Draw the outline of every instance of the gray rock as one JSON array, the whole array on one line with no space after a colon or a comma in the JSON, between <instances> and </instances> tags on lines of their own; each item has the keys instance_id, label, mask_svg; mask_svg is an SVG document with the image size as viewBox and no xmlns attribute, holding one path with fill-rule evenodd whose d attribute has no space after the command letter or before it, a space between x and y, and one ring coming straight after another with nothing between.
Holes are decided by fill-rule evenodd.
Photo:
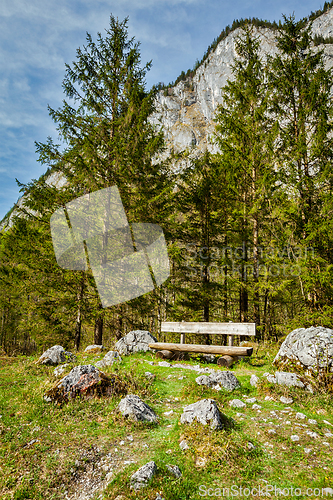
<instances>
[{"instance_id":1,"label":"gray rock","mask_svg":"<svg viewBox=\"0 0 333 500\"><path fill-rule=\"evenodd\" d=\"M254 374L252 374L250 380L250 385L254 387L256 387L259 381L260 381L259 377Z\"/></svg>"},{"instance_id":2,"label":"gray rock","mask_svg":"<svg viewBox=\"0 0 333 500\"><path fill-rule=\"evenodd\" d=\"M158 366L163 367L169 367L173 366L169 363L165 361L160 361L162 362L158 362Z\"/></svg>"},{"instance_id":3,"label":"gray rock","mask_svg":"<svg viewBox=\"0 0 333 500\"><path fill-rule=\"evenodd\" d=\"M306 386L301 381L296 373L282 372L277 371L275 374L276 383L280 385L285 385L289 387L299 387L303 388Z\"/></svg>"},{"instance_id":4,"label":"gray rock","mask_svg":"<svg viewBox=\"0 0 333 500\"><path fill-rule=\"evenodd\" d=\"M210 375L203 375L196 378L197 385L205 385L214 389L218 390L222 387L230 392L236 388L240 387L240 383L233 373L229 371L215 371L214 373L210 373Z\"/></svg>"},{"instance_id":5,"label":"gray rock","mask_svg":"<svg viewBox=\"0 0 333 500\"><path fill-rule=\"evenodd\" d=\"M274 375L268 373L266 377L268 382L271 383L276 383L276 377L275 379Z\"/></svg>"},{"instance_id":6,"label":"gray rock","mask_svg":"<svg viewBox=\"0 0 333 500\"><path fill-rule=\"evenodd\" d=\"M180 478L182 475L182 473L177 465L172 465L168 464L166 466L170 473L174 475L176 478Z\"/></svg>"},{"instance_id":7,"label":"gray rock","mask_svg":"<svg viewBox=\"0 0 333 500\"><path fill-rule=\"evenodd\" d=\"M112 366L114 362L122 362L122 360L118 352L116 351L110 351L108 352L107 352L103 359L97 362L96 362L95 366L98 368L102 368L108 366Z\"/></svg>"},{"instance_id":8,"label":"gray rock","mask_svg":"<svg viewBox=\"0 0 333 500\"><path fill-rule=\"evenodd\" d=\"M255 397L251 398L248 398L246 399L246 403L251 404L255 403L257 401Z\"/></svg>"},{"instance_id":9,"label":"gray rock","mask_svg":"<svg viewBox=\"0 0 333 500\"><path fill-rule=\"evenodd\" d=\"M236 408L242 408L246 407L246 404L242 401L238 399L235 399L231 401L230 400L229 404L231 407Z\"/></svg>"},{"instance_id":10,"label":"gray rock","mask_svg":"<svg viewBox=\"0 0 333 500\"><path fill-rule=\"evenodd\" d=\"M281 396L280 398L280 402L282 402L284 404L292 404L293 402L293 398L289 397L287 397Z\"/></svg>"},{"instance_id":11,"label":"gray rock","mask_svg":"<svg viewBox=\"0 0 333 500\"><path fill-rule=\"evenodd\" d=\"M291 441L295 442L299 441L299 436L297 435L291 435L290 440L291 438Z\"/></svg>"},{"instance_id":12,"label":"gray rock","mask_svg":"<svg viewBox=\"0 0 333 500\"><path fill-rule=\"evenodd\" d=\"M148 371L144 373L146 374L145 375L147 379L154 380L156 377L156 375Z\"/></svg>"},{"instance_id":13,"label":"gray rock","mask_svg":"<svg viewBox=\"0 0 333 500\"><path fill-rule=\"evenodd\" d=\"M152 478L156 472L157 471L157 467L154 461L150 461L137 470L131 477L130 482L131 482L131 486L134 490L138 490L146 486L147 486L147 484Z\"/></svg>"},{"instance_id":14,"label":"gray rock","mask_svg":"<svg viewBox=\"0 0 333 500\"><path fill-rule=\"evenodd\" d=\"M306 431L306 434L310 437L315 439L319 438L319 436L316 432L310 431Z\"/></svg>"},{"instance_id":15,"label":"gray rock","mask_svg":"<svg viewBox=\"0 0 333 500\"><path fill-rule=\"evenodd\" d=\"M157 342L157 338L152 335L147 331L136 330L130 332L124 337L119 340L115 345L115 349L122 355L128 355L134 352L141 352L152 351L152 349L147 346L151 343Z\"/></svg>"},{"instance_id":16,"label":"gray rock","mask_svg":"<svg viewBox=\"0 0 333 500\"><path fill-rule=\"evenodd\" d=\"M67 369L67 368L69 365L69 363L65 363L65 364L58 366L54 369L54 372L53 372L56 377L60 377Z\"/></svg>"},{"instance_id":17,"label":"gray rock","mask_svg":"<svg viewBox=\"0 0 333 500\"><path fill-rule=\"evenodd\" d=\"M136 395L129 394L119 402L118 409L122 414L123 416L131 418L136 421L140 421L157 422L158 418L154 411Z\"/></svg>"},{"instance_id":18,"label":"gray rock","mask_svg":"<svg viewBox=\"0 0 333 500\"><path fill-rule=\"evenodd\" d=\"M297 412L295 416L297 420L298 419L306 419L306 415L300 412Z\"/></svg>"},{"instance_id":19,"label":"gray rock","mask_svg":"<svg viewBox=\"0 0 333 500\"><path fill-rule=\"evenodd\" d=\"M86 353L96 353L96 354L100 353L104 350L104 346L102 345L90 345L86 347L84 351Z\"/></svg>"},{"instance_id":20,"label":"gray rock","mask_svg":"<svg viewBox=\"0 0 333 500\"><path fill-rule=\"evenodd\" d=\"M327 368L333 372L333 330L331 329L318 326L319 327L301 328L291 331L282 344L274 360L275 366L284 367L296 362L296 365L304 369L312 371L323 370Z\"/></svg>"},{"instance_id":21,"label":"gray rock","mask_svg":"<svg viewBox=\"0 0 333 500\"><path fill-rule=\"evenodd\" d=\"M184 411L182 415L180 420L181 424L187 423L191 423L195 420L204 425L210 424L211 429L222 429L225 425L227 418L225 415L220 412L215 401L211 399L205 399L197 402L184 407Z\"/></svg>"},{"instance_id":22,"label":"gray rock","mask_svg":"<svg viewBox=\"0 0 333 500\"><path fill-rule=\"evenodd\" d=\"M52 388L45 393L44 398L48 402L53 401L62 403L79 396L89 397L95 395L100 395L109 396L126 392L126 385L115 375L107 376L92 365L80 365L75 367Z\"/></svg>"},{"instance_id":23,"label":"gray rock","mask_svg":"<svg viewBox=\"0 0 333 500\"><path fill-rule=\"evenodd\" d=\"M38 360L37 363L38 364L52 365L55 366L59 364L65 363L69 361L75 361L76 357L70 352L65 351L63 347L59 345L55 345L44 352Z\"/></svg>"},{"instance_id":24,"label":"gray rock","mask_svg":"<svg viewBox=\"0 0 333 500\"><path fill-rule=\"evenodd\" d=\"M249 442L248 441L247 446L250 452L251 451L253 450L256 449L256 446L253 445L253 443Z\"/></svg>"},{"instance_id":25,"label":"gray rock","mask_svg":"<svg viewBox=\"0 0 333 500\"><path fill-rule=\"evenodd\" d=\"M189 449L189 446L186 440L182 440L179 444L179 445L182 450L186 450Z\"/></svg>"}]
</instances>

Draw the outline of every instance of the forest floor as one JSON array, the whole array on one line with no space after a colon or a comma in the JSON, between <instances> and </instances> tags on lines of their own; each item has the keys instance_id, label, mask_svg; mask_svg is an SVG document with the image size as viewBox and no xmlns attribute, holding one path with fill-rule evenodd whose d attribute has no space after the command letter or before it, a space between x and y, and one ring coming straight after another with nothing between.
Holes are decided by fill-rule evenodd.
<instances>
[{"instance_id":1,"label":"forest floor","mask_svg":"<svg viewBox=\"0 0 333 500\"><path fill-rule=\"evenodd\" d=\"M42 395L57 382L52 367L36 365L37 356L8 358L3 356L0 361L0 500L46 499L91 500L100 499L179 500L228 497L306 498L317 499L329 497L333 482L332 448L333 444L333 396L322 391L313 394L303 389L272 385L264 379L254 388L249 383L251 374L261 375L265 372L275 373L272 362L276 349L267 347L251 357L241 361L231 369L242 385L232 392L220 391L197 385L195 379L201 374L185 368L161 367L153 353L139 354L123 357L123 362L103 369L106 374L116 373L127 383L128 393L140 396L159 416L159 424L135 423L125 419L116 410L121 397L84 400L77 399L63 406L45 402ZM200 424L179 424L183 407L204 398L214 398L220 410L233 422L229 430L214 430ZM138 492L130 488L130 476L141 466L152 460L157 464L157 473L145 488ZM79 354L75 364L93 364L104 356ZM183 474L180 478L174 477L167 468L168 464L177 465ZM240 398L247 406L240 409L230 407L229 401ZM284 404L279 401L281 396L293 397L293 404ZM185 439L190 447L183 451L178 444ZM176 364L196 365L198 359ZM157 376L150 380L144 375L148 371ZM223 371L214 364L200 364ZM248 398L256 398L256 408ZM296 417L298 412L304 414L303 418Z\"/></svg>"}]
</instances>

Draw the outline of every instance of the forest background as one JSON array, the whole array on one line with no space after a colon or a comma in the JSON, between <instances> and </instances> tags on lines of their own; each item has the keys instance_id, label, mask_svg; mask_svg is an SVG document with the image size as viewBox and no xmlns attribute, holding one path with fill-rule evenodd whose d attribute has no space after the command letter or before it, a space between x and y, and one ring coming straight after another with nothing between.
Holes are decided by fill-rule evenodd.
<instances>
[{"instance_id":1,"label":"forest background","mask_svg":"<svg viewBox=\"0 0 333 500\"><path fill-rule=\"evenodd\" d=\"M233 68L233 79L221 90L223 99L215 118L216 128L214 139L219 148L218 154L207 153L180 170L176 164L188 156L189 150L164 159L165 141L163 131L149 123L157 92L169 90L158 85L147 91L144 77L152 64L141 65L139 44L127 35L127 19L120 21L111 16L105 38L98 34L96 42L87 34L87 45L77 51L77 61L67 66L63 86L65 98L62 109L48 109L65 147L55 144L50 137L45 143L36 143L39 160L49 168L41 178L21 187L26 197L25 208L15 217L13 226L0 233L0 344L7 353L28 353L57 344L76 349L91 343L109 345L133 329L145 329L158 336L161 321L256 322L257 340L277 342L294 328L315 325L333 327L332 176L333 145L332 140L332 72L324 68L323 51L316 45L332 41L311 39L311 19L306 18L296 22L294 16L284 17L284 23L270 27L275 30L280 55L263 60L259 57L258 20L237 22L233 29L242 28L236 44L237 55ZM129 223L142 222L159 224L164 230L170 261L170 278L152 292L122 304L103 309L91 271L69 271L57 266L50 231L50 218L56 209L84 194L114 185L118 187ZM66 177L67 184L59 190L48 184L47 177L57 171ZM203 338L202 342L225 343L225 338ZM193 74L188 72L180 77L190 84Z\"/></svg>"}]
</instances>

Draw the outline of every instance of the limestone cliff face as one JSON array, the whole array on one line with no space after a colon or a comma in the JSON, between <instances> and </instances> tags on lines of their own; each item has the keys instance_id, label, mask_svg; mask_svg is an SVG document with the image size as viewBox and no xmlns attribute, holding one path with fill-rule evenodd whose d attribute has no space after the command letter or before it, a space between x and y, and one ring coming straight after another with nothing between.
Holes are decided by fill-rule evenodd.
<instances>
[{"instance_id":1,"label":"limestone cliff face","mask_svg":"<svg viewBox=\"0 0 333 500\"><path fill-rule=\"evenodd\" d=\"M197 70L193 79L186 82L182 81L168 91L169 95L165 96L163 90L158 93L157 108L151 119L153 123L162 125L165 132L169 150L173 149L178 152L187 148L190 152L190 157L197 157L205 150L216 151L216 147L213 142L213 136L215 125L213 120L218 106L222 103L221 89L226 85L228 79L233 79L232 70L232 65L236 56L235 40L241 33L242 29L238 28L218 44L216 49ZM274 57L278 52L275 40L275 31L267 28L255 28L255 35L260 38L260 54L264 61L268 54ZM312 31L313 35L321 35L325 37L333 36L333 8L313 21ZM329 44L319 45L317 50L324 48L324 60L326 69L333 67L333 46Z\"/></svg>"},{"instance_id":2,"label":"limestone cliff face","mask_svg":"<svg viewBox=\"0 0 333 500\"><path fill-rule=\"evenodd\" d=\"M213 137L215 125L213 120L218 106L222 103L221 89L226 85L228 79L232 79L232 65L236 56L235 43L236 38L241 34L242 28L237 28L218 44L215 50L197 70L193 79L181 82L169 89L166 96L164 90L160 91L157 97L156 111L151 117L151 122L164 128L168 148L165 154L167 155L173 150L177 152L188 150L190 158L198 157L207 149L214 153L217 149ZM267 28L255 28L255 33L260 39L260 54L264 61L267 55L275 56L277 52L274 30ZM312 27L312 34L326 37L333 36L333 8L314 20ZM324 62L327 69L333 67L333 45L325 44L318 47L318 49L324 49ZM58 174L53 174L49 177L48 182L60 188L64 185L65 179ZM0 232L3 227L10 225L15 214L15 209L9 219L0 224ZM24 203L24 196L19 201L20 205Z\"/></svg>"}]
</instances>

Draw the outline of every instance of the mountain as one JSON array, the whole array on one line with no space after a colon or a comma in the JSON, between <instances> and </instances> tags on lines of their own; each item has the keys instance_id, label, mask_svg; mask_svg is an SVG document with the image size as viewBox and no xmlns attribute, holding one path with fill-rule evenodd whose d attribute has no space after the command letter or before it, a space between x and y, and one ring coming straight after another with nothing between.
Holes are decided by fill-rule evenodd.
<instances>
[{"instance_id":1,"label":"mountain","mask_svg":"<svg viewBox=\"0 0 333 500\"><path fill-rule=\"evenodd\" d=\"M166 157L173 151L178 152L187 150L189 154L186 161L199 157L207 149L211 152L216 152L217 148L213 143L214 123L214 116L218 106L222 104L221 89L232 76L232 65L236 55L235 40L241 34L242 28L238 27L216 45L216 47L196 70L194 76L181 81L177 85L160 90L157 97L156 111L151 117L151 122L164 128L167 144ZM314 19L312 27L312 34L323 39L333 39L333 7ZM275 37L276 29L254 26L255 34L260 37L260 43L261 55L264 59L267 54L274 56L277 52ZM324 43L317 46L317 50L324 49L324 60L326 69L333 67L333 43ZM13 217L17 212L16 207L23 207L27 194L19 199L11 214L0 223L0 231L12 225ZM58 173L52 173L47 179L48 183L60 188L65 182L64 178ZM185 160L181 160L177 168L180 168Z\"/></svg>"}]
</instances>

